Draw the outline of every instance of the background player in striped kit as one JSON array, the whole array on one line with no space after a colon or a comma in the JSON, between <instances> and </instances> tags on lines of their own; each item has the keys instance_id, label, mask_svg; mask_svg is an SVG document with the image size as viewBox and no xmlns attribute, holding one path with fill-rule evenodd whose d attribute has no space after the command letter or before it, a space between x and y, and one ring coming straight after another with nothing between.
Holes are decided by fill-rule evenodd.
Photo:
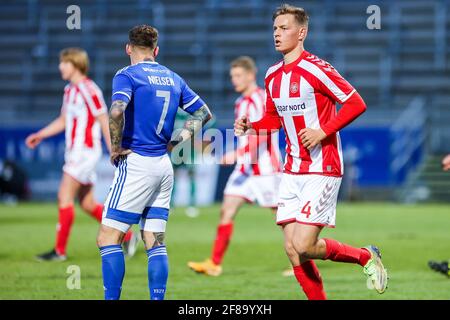
<instances>
[{"instance_id":1,"label":"background player in striped kit","mask_svg":"<svg viewBox=\"0 0 450 320\"><path fill-rule=\"evenodd\" d=\"M343 159L339 135L338 131L358 117L366 108L365 103L356 91L331 65L306 51L303 44L307 35L309 19L304 9L284 4L274 12L273 19L273 32L275 49L283 55L284 60L268 69L266 74L265 85L267 98L265 116L259 122L250 122L245 116L235 122L235 133L240 136L252 128L252 133L283 127L286 133L287 144L283 178L281 182L276 224L282 226L285 240L285 249L293 267L296 278L309 299L326 299L321 277L313 259L320 259L360 264L377 292L383 293L387 286L387 273L383 266L378 248L371 246L364 248L356 248L331 239L318 238L324 227L335 227L335 221L337 197L343 173ZM336 102L344 105L336 115Z\"/></svg>"},{"instance_id":2,"label":"background player in striped kit","mask_svg":"<svg viewBox=\"0 0 450 320\"><path fill-rule=\"evenodd\" d=\"M281 169L280 154L278 144L278 132L263 136L243 136L238 138L238 148L225 154L222 160L222 164L236 164L234 171L230 176L224 191L224 197L220 214L220 219L212 251L211 257L202 262L188 262L188 267L197 272L212 276L219 276L222 272L222 261L232 236L233 228L233 221L242 205L246 202L252 203L256 201L262 207L272 208L274 212L277 205L278 189ZM231 62L230 75L235 91L242 95L235 102L235 119L245 116L254 121L261 119L264 114L264 90L257 85L256 80L257 69L254 60L247 56L241 56Z\"/></svg>"},{"instance_id":3,"label":"background player in striped kit","mask_svg":"<svg viewBox=\"0 0 450 320\"><path fill-rule=\"evenodd\" d=\"M30 148L35 148L42 140L58 134L65 130L66 147L65 154L65 164L63 168L63 174L58 194L59 218L58 222L55 248L49 252L36 256L40 260L66 260L66 249L75 213L74 208L74 201L77 196L82 209L100 222L102 217L103 206L94 199L93 185L96 179L95 167L102 154L101 137L102 133L109 151L110 149L110 142L107 113L107 109L100 89L92 80L87 77L89 66L89 59L85 50L78 48L67 48L61 51L59 68L62 79L70 82L64 89L63 103L60 116L44 128L26 137L26 145ZM125 238L127 252L134 255L136 240L130 231Z\"/></svg>"},{"instance_id":4,"label":"background player in striped kit","mask_svg":"<svg viewBox=\"0 0 450 320\"><path fill-rule=\"evenodd\" d=\"M165 296L168 273L168 261L166 247L164 243L165 231L169 213L170 202L173 185L173 169L167 151L193 137L212 116L207 106L197 94L191 90L182 78L164 66L158 64L155 59L159 51L157 44L158 34L156 29L147 25L139 25L130 30L126 52L130 57L131 65L118 71L113 80L112 106L110 110L111 162L117 166L111 190L105 203L104 215L97 239L102 259L102 269L105 300L115 300L120 298L125 269L125 263L123 253L119 244L131 226L139 222L148 258L148 282L151 300L162 300ZM176 114L179 107L193 116L186 120L184 128L171 140Z\"/></svg>"}]
</instances>

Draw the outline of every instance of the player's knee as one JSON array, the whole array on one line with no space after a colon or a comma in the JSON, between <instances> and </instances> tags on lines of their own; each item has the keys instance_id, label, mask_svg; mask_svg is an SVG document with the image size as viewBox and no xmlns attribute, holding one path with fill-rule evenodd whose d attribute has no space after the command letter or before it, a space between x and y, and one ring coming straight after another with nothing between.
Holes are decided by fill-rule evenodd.
<instances>
[{"instance_id":1,"label":"player's knee","mask_svg":"<svg viewBox=\"0 0 450 320\"><path fill-rule=\"evenodd\" d=\"M149 249L160 246L164 245L165 236L165 232L157 231L154 232L146 231L143 234L143 241L146 248Z\"/></svg>"},{"instance_id":2,"label":"player's knee","mask_svg":"<svg viewBox=\"0 0 450 320\"><path fill-rule=\"evenodd\" d=\"M285 241L285 251L287 255L290 259L291 260L297 257L298 255L294 246L292 242L290 241Z\"/></svg>"},{"instance_id":3,"label":"player's knee","mask_svg":"<svg viewBox=\"0 0 450 320\"><path fill-rule=\"evenodd\" d=\"M312 246L305 242L294 243L295 250L300 257L306 259L311 258L313 251L314 248Z\"/></svg>"},{"instance_id":4,"label":"player's knee","mask_svg":"<svg viewBox=\"0 0 450 320\"><path fill-rule=\"evenodd\" d=\"M84 200L85 201L81 201L80 204L81 207L85 212L90 213L93 211L94 211L96 205L92 201L88 201Z\"/></svg>"},{"instance_id":5,"label":"player's knee","mask_svg":"<svg viewBox=\"0 0 450 320\"><path fill-rule=\"evenodd\" d=\"M105 229L103 225L101 225L100 229L97 236L97 245L99 248L104 246L111 245L119 244L120 242L120 233Z\"/></svg>"},{"instance_id":6,"label":"player's knee","mask_svg":"<svg viewBox=\"0 0 450 320\"><path fill-rule=\"evenodd\" d=\"M100 230L97 236L97 240L96 238L97 243L97 247L100 247L98 248L105 246L106 241L106 237L104 233Z\"/></svg>"}]
</instances>

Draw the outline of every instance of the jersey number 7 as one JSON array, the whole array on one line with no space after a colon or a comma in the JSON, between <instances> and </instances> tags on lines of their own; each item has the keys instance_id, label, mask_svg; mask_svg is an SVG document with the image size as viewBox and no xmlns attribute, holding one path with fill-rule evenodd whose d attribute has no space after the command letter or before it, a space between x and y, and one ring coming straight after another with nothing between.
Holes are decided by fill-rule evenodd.
<instances>
[{"instance_id":1,"label":"jersey number 7","mask_svg":"<svg viewBox=\"0 0 450 320\"><path fill-rule=\"evenodd\" d=\"M162 112L161 116L156 132L159 135L161 133L164 123L167 113L170 101L170 97L171 97L170 91L162 90L157 90L156 92L156 96L159 97L164 98L164 103Z\"/></svg>"}]
</instances>

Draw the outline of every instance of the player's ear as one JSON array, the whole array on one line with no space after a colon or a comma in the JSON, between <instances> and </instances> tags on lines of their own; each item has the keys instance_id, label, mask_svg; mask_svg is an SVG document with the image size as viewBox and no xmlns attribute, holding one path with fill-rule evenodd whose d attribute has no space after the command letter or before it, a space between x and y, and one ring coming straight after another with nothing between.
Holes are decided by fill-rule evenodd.
<instances>
[{"instance_id":1,"label":"player's ear","mask_svg":"<svg viewBox=\"0 0 450 320\"><path fill-rule=\"evenodd\" d=\"M131 46L128 42L126 45L126 49L125 47L127 55L131 55Z\"/></svg>"},{"instance_id":2,"label":"player's ear","mask_svg":"<svg viewBox=\"0 0 450 320\"><path fill-rule=\"evenodd\" d=\"M159 46L158 46L154 49L153 53L155 59L159 53Z\"/></svg>"},{"instance_id":3,"label":"player's ear","mask_svg":"<svg viewBox=\"0 0 450 320\"><path fill-rule=\"evenodd\" d=\"M300 41L304 41L307 35L307 27L305 26L301 26L299 30L299 39Z\"/></svg>"}]
</instances>

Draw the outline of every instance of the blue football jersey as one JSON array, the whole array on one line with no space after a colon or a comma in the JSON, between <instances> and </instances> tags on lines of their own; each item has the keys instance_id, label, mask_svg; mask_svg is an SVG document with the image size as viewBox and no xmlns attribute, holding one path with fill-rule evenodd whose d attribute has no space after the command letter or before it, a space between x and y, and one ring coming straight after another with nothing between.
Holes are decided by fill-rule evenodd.
<instances>
[{"instance_id":1,"label":"blue football jersey","mask_svg":"<svg viewBox=\"0 0 450 320\"><path fill-rule=\"evenodd\" d=\"M144 156L161 156L167 152L167 145L170 140L174 127L175 118L179 107L191 114L205 104L202 100L185 82L181 77L172 71L156 62L145 61L124 68L118 71L113 80L112 101L121 100L128 104L125 114L125 122L122 143L122 147Z\"/></svg>"}]
</instances>

